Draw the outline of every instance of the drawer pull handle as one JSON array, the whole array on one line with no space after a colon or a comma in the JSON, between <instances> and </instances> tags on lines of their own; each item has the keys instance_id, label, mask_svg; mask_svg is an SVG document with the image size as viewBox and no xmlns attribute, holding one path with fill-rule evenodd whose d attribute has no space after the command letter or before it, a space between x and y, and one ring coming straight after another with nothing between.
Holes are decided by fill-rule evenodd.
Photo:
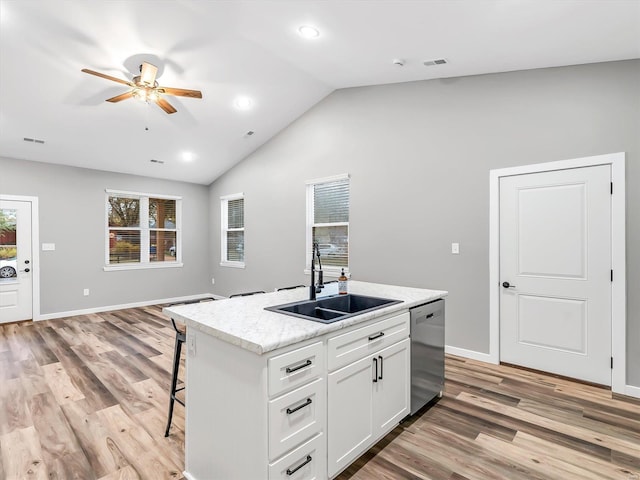
<instances>
[{"instance_id":1,"label":"drawer pull handle","mask_svg":"<svg viewBox=\"0 0 640 480\"><path fill-rule=\"evenodd\" d=\"M431 313L427 315L426 318L429 319L433 317L434 315L434 313Z\"/></svg>"},{"instance_id":2,"label":"drawer pull handle","mask_svg":"<svg viewBox=\"0 0 640 480\"><path fill-rule=\"evenodd\" d=\"M287 469L286 472L287 475L290 476L306 465L310 462L312 461L312 457L309 455L307 455L306 460L302 463L293 469Z\"/></svg>"},{"instance_id":3,"label":"drawer pull handle","mask_svg":"<svg viewBox=\"0 0 640 480\"><path fill-rule=\"evenodd\" d=\"M377 358L373 358L373 361L375 365L375 370L373 379L373 383L377 383L378 381L378 360Z\"/></svg>"},{"instance_id":4,"label":"drawer pull handle","mask_svg":"<svg viewBox=\"0 0 640 480\"><path fill-rule=\"evenodd\" d=\"M286 369L286 373L292 373L308 366L312 365L312 361L308 359L304 364L299 365L295 367L287 367Z\"/></svg>"},{"instance_id":5,"label":"drawer pull handle","mask_svg":"<svg viewBox=\"0 0 640 480\"><path fill-rule=\"evenodd\" d=\"M306 402L292 409L291 408L287 408L286 411L287 414L291 414L313 403L311 398L307 398Z\"/></svg>"},{"instance_id":6,"label":"drawer pull handle","mask_svg":"<svg viewBox=\"0 0 640 480\"><path fill-rule=\"evenodd\" d=\"M371 336L368 337L368 340L371 341L375 340L384 336L384 332L379 332L378 334Z\"/></svg>"}]
</instances>

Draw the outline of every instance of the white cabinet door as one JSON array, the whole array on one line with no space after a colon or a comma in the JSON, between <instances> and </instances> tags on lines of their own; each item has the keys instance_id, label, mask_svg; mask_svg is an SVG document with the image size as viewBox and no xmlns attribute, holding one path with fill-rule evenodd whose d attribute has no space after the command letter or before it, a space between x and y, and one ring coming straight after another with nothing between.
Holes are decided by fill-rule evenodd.
<instances>
[{"instance_id":1,"label":"white cabinet door","mask_svg":"<svg viewBox=\"0 0 640 480\"><path fill-rule=\"evenodd\" d=\"M373 373L374 375L372 357L368 356L328 375L328 475L332 477L356 459L373 439Z\"/></svg>"},{"instance_id":2,"label":"white cabinet door","mask_svg":"<svg viewBox=\"0 0 640 480\"><path fill-rule=\"evenodd\" d=\"M410 367L410 339L406 339L382 350L376 355L378 372L377 382L373 383L374 397L374 436L378 437L383 435L394 428L402 418L409 414L410 408L410 387L409 383Z\"/></svg>"}]
</instances>

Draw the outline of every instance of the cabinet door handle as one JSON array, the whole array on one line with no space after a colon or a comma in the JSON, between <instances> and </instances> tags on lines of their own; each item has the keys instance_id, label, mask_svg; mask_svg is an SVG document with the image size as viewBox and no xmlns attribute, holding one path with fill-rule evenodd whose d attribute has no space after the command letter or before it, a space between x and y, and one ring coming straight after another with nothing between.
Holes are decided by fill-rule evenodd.
<instances>
[{"instance_id":1,"label":"cabinet door handle","mask_svg":"<svg viewBox=\"0 0 640 480\"><path fill-rule=\"evenodd\" d=\"M380 373L378 377L379 380L382 380L383 378L383 358L382 356L378 356L378 358L380 362Z\"/></svg>"},{"instance_id":2,"label":"cabinet door handle","mask_svg":"<svg viewBox=\"0 0 640 480\"><path fill-rule=\"evenodd\" d=\"M295 367L287 367L285 371L287 372L285 373L292 373L308 366L312 365L312 361L308 359L305 363L302 364Z\"/></svg>"},{"instance_id":3,"label":"cabinet door handle","mask_svg":"<svg viewBox=\"0 0 640 480\"><path fill-rule=\"evenodd\" d=\"M375 340L384 336L384 332L379 332L378 334L371 336L368 337L368 340L371 341Z\"/></svg>"},{"instance_id":4,"label":"cabinet door handle","mask_svg":"<svg viewBox=\"0 0 640 480\"><path fill-rule=\"evenodd\" d=\"M374 357L373 360L373 361L375 365L375 369L374 376L372 381L375 383L377 383L378 379L378 359Z\"/></svg>"},{"instance_id":5,"label":"cabinet door handle","mask_svg":"<svg viewBox=\"0 0 640 480\"><path fill-rule=\"evenodd\" d=\"M313 403L311 398L307 398L306 402L292 409L291 408L287 408L286 411L287 414L291 414Z\"/></svg>"},{"instance_id":6,"label":"cabinet door handle","mask_svg":"<svg viewBox=\"0 0 640 480\"><path fill-rule=\"evenodd\" d=\"M293 469L287 469L286 472L287 475L290 476L306 465L310 462L312 461L312 457L309 455L307 455L306 460L302 463Z\"/></svg>"}]
</instances>

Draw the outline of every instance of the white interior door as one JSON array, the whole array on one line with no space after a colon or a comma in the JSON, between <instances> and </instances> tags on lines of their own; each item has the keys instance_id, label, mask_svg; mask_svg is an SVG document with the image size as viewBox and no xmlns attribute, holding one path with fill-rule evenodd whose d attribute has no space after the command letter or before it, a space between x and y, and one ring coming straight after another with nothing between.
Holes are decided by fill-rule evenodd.
<instances>
[{"instance_id":1,"label":"white interior door","mask_svg":"<svg viewBox=\"0 0 640 480\"><path fill-rule=\"evenodd\" d=\"M32 277L32 261L31 202L0 200L0 323L12 322L32 319L32 298L33 292Z\"/></svg>"},{"instance_id":2,"label":"white interior door","mask_svg":"<svg viewBox=\"0 0 640 480\"><path fill-rule=\"evenodd\" d=\"M611 220L611 165L596 166L512 176L500 178L500 281L502 285L500 299L500 357L502 361L606 385L611 385Z\"/></svg>"}]
</instances>

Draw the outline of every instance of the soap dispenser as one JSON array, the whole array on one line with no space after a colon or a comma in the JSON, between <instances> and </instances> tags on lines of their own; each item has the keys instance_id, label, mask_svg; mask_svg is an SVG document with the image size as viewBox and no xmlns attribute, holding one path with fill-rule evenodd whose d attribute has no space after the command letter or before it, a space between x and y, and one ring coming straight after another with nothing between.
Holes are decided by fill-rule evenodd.
<instances>
[{"instance_id":1,"label":"soap dispenser","mask_svg":"<svg viewBox=\"0 0 640 480\"><path fill-rule=\"evenodd\" d=\"M348 293L347 284L348 279L346 275L345 276L344 268L342 268L341 274L338 279L338 290L339 294L346 294Z\"/></svg>"}]
</instances>

